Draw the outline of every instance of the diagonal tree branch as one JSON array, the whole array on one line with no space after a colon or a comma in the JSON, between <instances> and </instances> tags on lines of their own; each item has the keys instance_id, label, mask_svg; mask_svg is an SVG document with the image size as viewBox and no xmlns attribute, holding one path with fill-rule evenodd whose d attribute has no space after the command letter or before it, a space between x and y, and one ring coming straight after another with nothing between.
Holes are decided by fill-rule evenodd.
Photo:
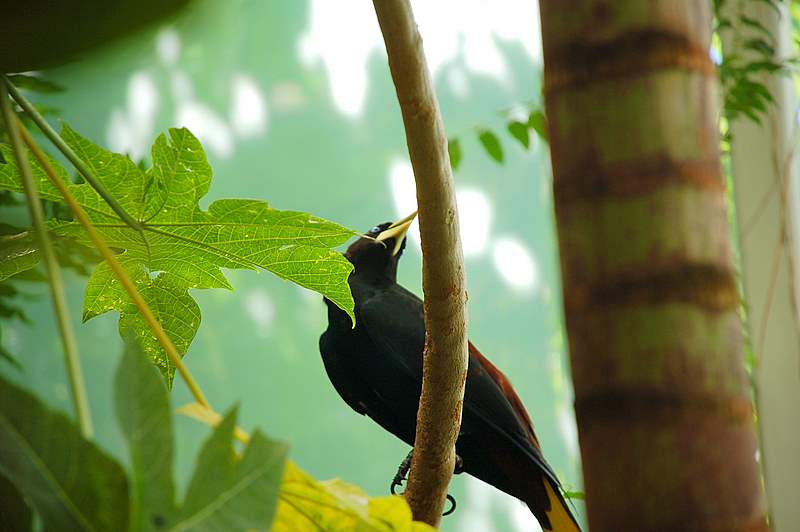
<instances>
[{"instance_id":1,"label":"diagonal tree branch","mask_svg":"<svg viewBox=\"0 0 800 532\"><path fill-rule=\"evenodd\" d=\"M372 0L388 52L388 61L402 113L410 158L415 175L423 260L423 282L426 334L422 390L418 413L413 461L406 496L415 518L437 527L440 520L448 486L455 464L455 442L459 432L467 365L466 298L463 260L454 187L444 128L413 13L408 0Z\"/></svg>"}]
</instances>

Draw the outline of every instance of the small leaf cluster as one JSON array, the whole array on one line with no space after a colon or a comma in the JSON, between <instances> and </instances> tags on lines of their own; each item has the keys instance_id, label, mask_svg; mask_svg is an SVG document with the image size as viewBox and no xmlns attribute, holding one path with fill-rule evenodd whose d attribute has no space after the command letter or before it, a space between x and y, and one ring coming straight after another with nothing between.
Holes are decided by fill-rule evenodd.
<instances>
[{"instance_id":1,"label":"small leaf cluster","mask_svg":"<svg viewBox=\"0 0 800 532\"><path fill-rule=\"evenodd\" d=\"M773 8L776 16L780 17L779 0L740 0L735 15L726 14L725 8L729 0L714 0L714 9L716 21L715 34L727 31L733 32L731 39L736 53L726 51L721 58L719 70L722 91L724 115L730 121L745 116L760 125L762 117L768 112L768 106L775 101L763 79L764 74L771 74L785 71L795 61L776 58L776 39L762 23L747 14L747 5L763 4Z\"/></svg>"},{"instance_id":2,"label":"small leaf cluster","mask_svg":"<svg viewBox=\"0 0 800 532\"><path fill-rule=\"evenodd\" d=\"M505 131L527 151L531 145L531 132L535 133L542 141L547 142L547 126L545 114L542 108L536 107L528 111L526 121L518 118L507 118L505 125ZM489 157L498 164L503 164L505 157L503 147L499 136L490 127L483 126L476 128L477 138L481 146ZM457 170L463 158L463 151L459 137L451 137L448 141L448 150L452 169Z\"/></svg>"}]
</instances>

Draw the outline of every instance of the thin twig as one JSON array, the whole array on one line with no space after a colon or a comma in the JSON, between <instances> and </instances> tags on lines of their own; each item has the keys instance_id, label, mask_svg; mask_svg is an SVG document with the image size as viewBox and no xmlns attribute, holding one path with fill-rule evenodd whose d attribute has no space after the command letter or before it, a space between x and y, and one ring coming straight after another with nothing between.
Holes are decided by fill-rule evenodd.
<instances>
[{"instance_id":1,"label":"thin twig","mask_svg":"<svg viewBox=\"0 0 800 532\"><path fill-rule=\"evenodd\" d=\"M93 427L76 339L72 328L59 265L50 240L39 195L20 134L19 123L12 109L6 85L0 80L0 103L4 120L18 167L31 218L47 273L47 277L62 342L67 372L71 390L71 395L80 431L85 438L92 438Z\"/></svg>"},{"instance_id":2,"label":"thin twig","mask_svg":"<svg viewBox=\"0 0 800 532\"><path fill-rule=\"evenodd\" d=\"M20 129L23 139L42 167L52 183L59 191L74 215L116 276L149 326L167 355L182 377L196 401L207 408L211 408L202 391L187 367L182 361L174 345L127 274L117 260L111 250L92 224L88 217L64 183L60 180L42 151L24 127L20 123Z\"/></svg>"},{"instance_id":3,"label":"thin twig","mask_svg":"<svg viewBox=\"0 0 800 532\"><path fill-rule=\"evenodd\" d=\"M42 132L70 162L90 185L103 199L116 214L129 226L140 233L142 229L141 224L132 218L98 180L86 165L74 151L49 124L35 108L4 75L2 78L13 98L33 121Z\"/></svg>"}]
</instances>

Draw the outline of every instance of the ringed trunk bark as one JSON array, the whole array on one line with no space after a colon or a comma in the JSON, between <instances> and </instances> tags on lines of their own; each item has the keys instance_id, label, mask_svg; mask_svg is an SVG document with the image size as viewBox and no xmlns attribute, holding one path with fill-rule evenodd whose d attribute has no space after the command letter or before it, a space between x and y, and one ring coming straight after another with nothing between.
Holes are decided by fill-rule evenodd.
<instances>
[{"instance_id":1,"label":"ringed trunk bark","mask_svg":"<svg viewBox=\"0 0 800 532\"><path fill-rule=\"evenodd\" d=\"M594 531L645 530L767 530L749 386L744 366L738 296L725 201L725 185L719 162L717 79L709 56L711 3L688 0L540 0L545 66L545 86L566 317L590 527Z\"/></svg>"}]
</instances>

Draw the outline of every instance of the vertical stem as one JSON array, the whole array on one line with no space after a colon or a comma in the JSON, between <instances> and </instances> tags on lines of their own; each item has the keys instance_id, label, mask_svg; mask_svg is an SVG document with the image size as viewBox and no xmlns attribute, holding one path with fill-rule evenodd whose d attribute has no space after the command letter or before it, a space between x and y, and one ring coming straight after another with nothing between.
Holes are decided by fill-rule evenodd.
<instances>
[{"instance_id":1,"label":"vertical stem","mask_svg":"<svg viewBox=\"0 0 800 532\"><path fill-rule=\"evenodd\" d=\"M454 446L460 427L467 366L466 297L464 270L454 186L443 123L423 51L421 38L408 0L372 0L384 39L390 68L402 114L409 153L416 181L423 263L423 288L425 299L425 343L422 388L417 419L412 469L405 495L416 519L438 527L455 460Z\"/></svg>"},{"instance_id":2,"label":"vertical stem","mask_svg":"<svg viewBox=\"0 0 800 532\"><path fill-rule=\"evenodd\" d=\"M52 300L63 345L66 366L78 423L82 434L86 438L91 438L93 431L83 374L80 365L77 343L71 326L61 274L49 237L37 188L33 179L26 152L23 147L17 120L13 113L4 79L0 84L0 104L15 156L20 172L29 210L47 273Z\"/></svg>"}]
</instances>

